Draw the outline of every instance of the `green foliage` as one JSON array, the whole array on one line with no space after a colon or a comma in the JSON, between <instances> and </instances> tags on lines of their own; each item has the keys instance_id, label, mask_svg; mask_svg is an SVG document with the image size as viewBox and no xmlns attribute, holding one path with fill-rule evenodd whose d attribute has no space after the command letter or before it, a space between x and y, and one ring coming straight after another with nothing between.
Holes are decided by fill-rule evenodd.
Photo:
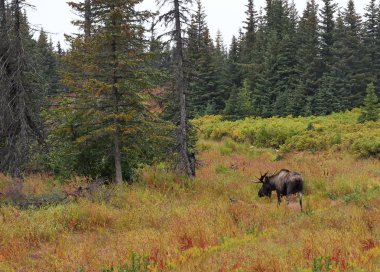
<instances>
[{"instance_id":1,"label":"green foliage","mask_svg":"<svg viewBox=\"0 0 380 272\"><path fill-rule=\"evenodd\" d=\"M380 110L379 101L375 91L375 87L373 83L372 83L367 86L366 96L364 99L364 107L362 108L362 112L358 119L359 122L361 123L369 121L373 121L375 122L379 120L380 116L379 117Z\"/></svg>"},{"instance_id":2,"label":"green foliage","mask_svg":"<svg viewBox=\"0 0 380 272\"><path fill-rule=\"evenodd\" d=\"M358 106L364 96L366 84L371 81L376 81L375 90L379 93L380 43L378 31L380 27L379 6L373 1L368 5L364 25L360 16L357 12L353 1L349 1L345 9L341 13L338 6L331 0L323 0L320 10L315 0L307 1L305 9L300 20L294 5L286 1L266 1L265 13L261 16L256 15L252 1L248 1L247 19L245 23L245 32L239 32L239 38L234 37L231 43L229 55L226 62L227 66L230 96L226 103L224 114L227 119L233 120L249 116L259 116L264 117L293 115L294 116L324 115L351 109ZM242 109L239 99L240 89L248 79L249 83L249 99L251 106L250 110Z\"/></svg>"},{"instance_id":3,"label":"green foliage","mask_svg":"<svg viewBox=\"0 0 380 272\"><path fill-rule=\"evenodd\" d=\"M155 98L150 92L161 76L160 72L148 65L151 61L151 56L147 51L148 45L143 38L145 30L138 20L149 17L149 13L135 10L135 6L139 1L124 0L116 2L104 0L91 7L97 11L92 13L91 21L100 21L105 23L91 25L93 33L85 33L69 38L71 49L63 59L66 69L63 73L64 78L63 83L67 88L68 92L55 97L54 100L57 105L46 112L46 123L50 130L49 139L50 152L48 156L50 167L57 174L65 177L70 175L103 176L110 178L120 176L116 172L119 164L124 179L130 180L139 164L154 162L158 157L162 158L164 150L172 142L173 126L160 120L150 107ZM71 3L72 7L86 17L83 13L85 4L86 3ZM83 21L75 22L81 26Z\"/></svg>"},{"instance_id":4,"label":"green foliage","mask_svg":"<svg viewBox=\"0 0 380 272\"><path fill-rule=\"evenodd\" d=\"M223 145L220 150L221 155L226 156L231 155L233 153L237 152L239 147L238 146L235 142L230 139L226 139L223 141Z\"/></svg>"},{"instance_id":5,"label":"green foliage","mask_svg":"<svg viewBox=\"0 0 380 272\"><path fill-rule=\"evenodd\" d=\"M214 49L212 40L205 20L206 16L201 1L197 1L197 10L195 14L193 14L190 25L188 29L188 41L186 49L186 53L187 75L189 83L189 101L190 117L192 117L207 114L212 114L220 111L224 103L220 100L223 96L223 88L218 81L217 68L223 68L223 53L220 48ZM217 67L219 63L222 67Z\"/></svg>"},{"instance_id":6,"label":"green foliage","mask_svg":"<svg viewBox=\"0 0 380 272\"><path fill-rule=\"evenodd\" d=\"M321 256L323 257L313 259L312 272L318 272L323 271L327 272L329 271L333 271L333 261L330 259L332 258Z\"/></svg>"},{"instance_id":7,"label":"green foliage","mask_svg":"<svg viewBox=\"0 0 380 272\"><path fill-rule=\"evenodd\" d=\"M41 29L37 43L37 47L40 59L41 59L41 65L40 67L41 71L41 75L44 79L46 83L47 94L50 96L59 92L61 87L59 83L60 78L58 74L59 72L59 67L58 56L54 52L54 48L52 42L48 40L48 37L45 32Z\"/></svg>"},{"instance_id":8,"label":"green foliage","mask_svg":"<svg viewBox=\"0 0 380 272\"><path fill-rule=\"evenodd\" d=\"M251 115L252 111L252 100L250 96L249 89L249 84L247 80L244 83L243 87L238 90L237 93L231 93L231 95L227 102L224 111L225 118L231 120L235 120L243 118Z\"/></svg>"},{"instance_id":9,"label":"green foliage","mask_svg":"<svg viewBox=\"0 0 380 272\"><path fill-rule=\"evenodd\" d=\"M215 172L218 174L225 174L231 171L232 170L227 167L223 165L217 165L215 168Z\"/></svg>"},{"instance_id":10,"label":"green foliage","mask_svg":"<svg viewBox=\"0 0 380 272\"><path fill-rule=\"evenodd\" d=\"M334 77L327 75L322 78L322 81L320 89L319 89L314 98L313 105L312 103L313 108L313 112L315 115L319 115L321 116L329 114L330 114L337 109L334 107L335 103L336 96L334 94L335 90L335 86Z\"/></svg>"},{"instance_id":11,"label":"green foliage","mask_svg":"<svg viewBox=\"0 0 380 272\"><path fill-rule=\"evenodd\" d=\"M380 142L379 131L377 130L374 132L370 133L370 131L368 135L363 134L352 143L351 149L353 152L363 158L374 157L380 158Z\"/></svg>"},{"instance_id":12,"label":"green foliage","mask_svg":"<svg viewBox=\"0 0 380 272\"><path fill-rule=\"evenodd\" d=\"M199 137L204 139L221 140L225 138L238 142L246 143L261 148L275 148L280 150L279 155L289 151L309 151L314 152L334 148L334 150L348 150L361 157L380 157L380 127L374 122L368 122L360 125L356 121L361 111L356 109L349 112L343 113L335 113L331 115L323 117L302 117L270 118L266 119L258 118L247 118L243 120L234 121L221 121L221 116L208 116L194 120L193 122L199 129ZM233 152L232 146L223 146L223 152L227 154Z\"/></svg>"},{"instance_id":13,"label":"green foliage","mask_svg":"<svg viewBox=\"0 0 380 272\"><path fill-rule=\"evenodd\" d=\"M50 148L45 161L49 169L53 171L59 178L63 180L76 175L80 175L92 177L102 176L103 177L112 178L114 169L112 152L112 143L105 138L95 138L84 141L80 141L77 137L84 134L83 128L77 125L82 119L82 117L69 109L61 111L63 109L52 109L46 112L46 123L53 123L47 142ZM142 164L151 164L157 161L163 161L171 159L166 155L169 148L174 145L173 128L171 124L157 121L154 125L146 121L140 125L139 130L129 136L122 151L123 153L122 168L125 179L131 180L134 175L136 169Z\"/></svg>"},{"instance_id":14,"label":"green foliage","mask_svg":"<svg viewBox=\"0 0 380 272\"><path fill-rule=\"evenodd\" d=\"M202 152L207 151L211 149L211 145L201 141L198 141L196 147L197 152Z\"/></svg>"},{"instance_id":15,"label":"green foliage","mask_svg":"<svg viewBox=\"0 0 380 272\"><path fill-rule=\"evenodd\" d=\"M148 257L144 256L140 256L133 252L130 258L130 262L129 262L122 266L120 266L116 268L112 267L109 269L103 269L102 272L148 272L149 270L149 266L150 262Z\"/></svg>"}]
</instances>

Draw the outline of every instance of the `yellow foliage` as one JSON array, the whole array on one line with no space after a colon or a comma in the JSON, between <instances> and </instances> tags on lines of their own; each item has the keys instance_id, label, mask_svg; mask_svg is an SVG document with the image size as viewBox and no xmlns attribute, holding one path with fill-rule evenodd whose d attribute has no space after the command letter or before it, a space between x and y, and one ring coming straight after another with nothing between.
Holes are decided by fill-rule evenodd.
<instances>
[{"instance_id":1,"label":"yellow foliage","mask_svg":"<svg viewBox=\"0 0 380 272\"><path fill-rule=\"evenodd\" d=\"M0 271L7 271L99 271L103 268L125 264L132 252L149 258L151 271L311 271L314 262L332 260L336 271L377 271L380 267L380 185L377 159L357 159L348 153L317 152L313 154L306 152L288 153L282 160L272 161L270 150L251 149L246 143L237 143L231 139L220 142L203 140L202 145L207 146L199 156L201 164L193 181L174 174L165 165L141 168L139 182L132 185L99 188L91 196L37 209L22 209L10 203L0 207ZM296 197L292 199L289 206L282 205L277 208L276 199L262 199L257 196L259 186L251 182L262 170L272 172L282 168L288 168L302 173L306 181L304 201L304 213L300 213ZM81 186L87 186L86 181L78 178L63 185L55 182L52 176L35 176L26 177L21 190L22 194L30 196L46 195L52 191L69 191ZM13 179L0 175L0 197L6 196L12 186ZM231 152L221 156L220 148L228 148ZM218 167L223 167L226 171L214 171Z\"/></svg>"},{"instance_id":2,"label":"yellow foliage","mask_svg":"<svg viewBox=\"0 0 380 272\"><path fill-rule=\"evenodd\" d=\"M291 151L319 151L332 149L351 151L361 157L380 157L380 124L377 122L368 122L358 125L357 120L360 112L357 108L351 111L343 113L335 113L329 116L323 117L291 117L281 118L275 117L266 119L258 118L248 118L234 122L228 121L222 121L221 116L207 116L196 119L192 122L198 127L200 138L220 141L224 138L228 138L238 142L245 142L257 147L274 148L279 149L283 153Z\"/></svg>"}]
</instances>

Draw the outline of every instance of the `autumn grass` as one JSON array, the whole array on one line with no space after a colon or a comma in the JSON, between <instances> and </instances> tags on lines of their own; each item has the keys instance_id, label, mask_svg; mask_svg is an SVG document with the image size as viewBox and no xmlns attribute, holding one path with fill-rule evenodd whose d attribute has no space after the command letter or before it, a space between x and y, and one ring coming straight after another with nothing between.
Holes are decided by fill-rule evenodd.
<instances>
[{"instance_id":1,"label":"autumn grass","mask_svg":"<svg viewBox=\"0 0 380 272\"><path fill-rule=\"evenodd\" d=\"M149 261L148 271L380 271L380 176L379 161L375 159L359 159L348 153L326 151L313 154L306 152L291 153L279 160L277 152L270 149L260 149L245 143L236 143L229 140L216 141L200 140L197 148L201 150L199 174L195 180L187 180L172 173L163 167L141 169L139 183L114 187L100 187L90 196L46 207L21 209L11 203L0 206L0 271L100 271L117 267L130 262L133 254ZM302 173L306 178L305 212L301 214L296 198L288 206L277 207L275 199L259 199L257 195L258 186L252 183L253 177L258 175L260 171L274 171L283 168L293 169ZM69 191L84 183L83 179L75 179L65 184L57 183L51 176L30 176L18 190L24 195L45 195L51 192ZM16 189L11 187L12 181L8 178L0 175L0 192L5 193Z\"/></svg>"}]
</instances>

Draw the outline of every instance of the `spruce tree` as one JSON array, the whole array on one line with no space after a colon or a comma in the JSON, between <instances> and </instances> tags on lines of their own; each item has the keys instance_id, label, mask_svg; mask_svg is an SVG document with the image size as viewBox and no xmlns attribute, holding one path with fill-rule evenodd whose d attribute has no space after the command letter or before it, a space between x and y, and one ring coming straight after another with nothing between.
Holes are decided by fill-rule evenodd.
<instances>
[{"instance_id":1,"label":"spruce tree","mask_svg":"<svg viewBox=\"0 0 380 272\"><path fill-rule=\"evenodd\" d=\"M60 57L64 55L64 50L63 50L60 42L58 40L56 47L56 52L58 55Z\"/></svg>"},{"instance_id":2,"label":"spruce tree","mask_svg":"<svg viewBox=\"0 0 380 272\"><path fill-rule=\"evenodd\" d=\"M195 116L204 114L207 106L216 104L215 100L219 99L219 92L216 88L216 74L215 67L213 64L213 54L214 48L205 19L205 14L201 2L197 0L197 12L192 17L188 32L188 44L185 50L185 59L188 77L187 79L189 84L189 103L190 113L189 117L192 118Z\"/></svg>"},{"instance_id":3,"label":"spruce tree","mask_svg":"<svg viewBox=\"0 0 380 272\"><path fill-rule=\"evenodd\" d=\"M247 17L246 19L244 28L246 32L246 37L247 42L251 44L251 46L254 42L254 36L256 29L257 21L256 16L257 18L257 13L255 10L254 4L253 0L248 0L248 4L246 5L247 9L245 13Z\"/></svg>"},{"instance_id":4,"label":"spruce tree","mask_svg":"<svg viewBox=\"0 0 380 272\"><path fill-rule=\"evenodd\" d=\"M240 88L242 86L243 78L243 73L240 61L241 57L240 45L236 36L233 36L231 42L228 54L227 63L227 71L229 86L230 89L236 88Z\"/></svg>"},{"instance_id":5,"label":"spruce tree","mask_svg":"<svg viewBox=\"0 0 380 272\"><path fill-rule=\"evenodd\" d=\"M242 119L243 118L252 115L252 100L250 96L250 88L247 79L244 83L243 87L239 89L235 89L226 103L226 107L224 111L224 115L225 115L227 119L232 120Z\"/></svg>"},{"instance_id":6,"label":"spruce tree","mask_svg":"<svg viewBox=\"0 0 380 272\"><path fill-rule=\"evenodd\" d=\"M330 104L330 110L337 112L346 109L350 108L351 94L351 87L349 83L350 75L356 72L350 70L348 64L351 57L351 53L346 43L348 39L348 32L344 24L344 19L341 13L339 12L337 17L336 24L334 31L334 43L331 47L332 59L333 61L329 69L325 74L322 80L322 85L326 85L323 80L328 80L328 83L331 87L330 91L332 96L335 98L335 104Z\"/></svg>"},{"instance_id":7,"label":"spruce tree","mask_svg":"<svg viewBox=\"0 0 380 272\"><path fill-rule=\"evenodd\" d=\"M215 109L214 114L221 114L224 108L225 108L225 104L229 96L228 78L227 63L227 53L225 48L223 39L222 34L218 30L215 42L215 47L213 51L212 60L212 69L215 74L215 90L212 101L208 105L214 105ZM208 110L206 113L210 113Z\"/></svg>"},{"instance_id":8,"label":"spruce tree","mask_svg":"<svg viewBox=\"0 0 380 272\"><path fill-rule=\"evenodd\" d=\"M370 83L367 87L366 91L366 95L364 99L362 111L360 116L358 120L361 123L369 121L378 121L380 118L379 114L380 110L379 101L375 91L375 87L373 83Z\"/></svg>"},{"instance_id":9,"label":"spruce tree","mask_svg":"<svg viewBox=\"0 0 380 272\"><path fill-rule=\"evenodd\" d=\"M91 167L97 168L95 174L113 176L115 183L121 183L123 179L129 177L134 163L132 158L137 155L134 148L144 137L142 131L145 124L149 121L146 108L147 91L151 88L151 78L155 77L145 65L147 61L147 44L144 40L145 30L141 22L146 19L149 13L136 10L136 5L142 1L126 0L113 1L107 0L92 1L89 8L89 0L77 3L70 3L73 9L83 16L76 24L82 27L83 33L69 39L72 47L65 58L66 70L64 76L64 83L70 91L70 96L60 100L61 105L55 111L56 116L64 121L55 128L56 134L64 128L69 133L62 136L72 138L82 151L79 155L86 160L84 174L94 175L94 171ZM91 27L87 22L91 20ZM92 17L87 17L90 12Z\"/></svg>"},{"instance_id":10,"label":"spruce tree","mask_svg":"<svg viewBox=\"0 0 380 272\"><path fill-rule=\"evenodd\" d=\"M41 64L41 73L46 83L47 95L57 94L60 88L59 84L60 78L58 74L58 62L57 57L55 54L52 42L48 40L48 37L42 28L40 34L37 41L37 48Z\"/></svg>"},{"instance_id":11,"label":"spruce tree","mask_svg":"<svg viewBox=\"0 0 380 272\"><path fill-rule=\"evenodd\" d=\"M379 12L379 8L376 3L376 0L369 0L369 4L365 8L363 28L363 47L364 55L363 62L365 77L368 84L376 81L376 76L378 72L375 67L377 51L377 31L379 28L379 21L377 16Z\"/></svg>"},{"instance_id":12,"label":"spruce tree","mask_svg":"<svg viewBox=\"0 0 380 272\"><path fill-rule=\"evenodd\" d=\"M335 88L334 83L334 78L327 74L321 79L321 86L316 94L313 99L312 104L312 111L314 115L323 116L323 115L327 115L333 112L334 110L334 106L336 103L336 97L334 96Z\"/></svg>"},{"instance_id":13,"label":"spruce tree","mask_svg":"<svg viewBox=\"0 0 380 272\"><path fill-rule=\"evenodd\" d=\"M290 114L295 115L299 115L301 112L296 105L292 104L292 99L298 102L306 100L303 89L299 88L300 82L300 72L298 64L299 62L297 56L299 48L297 32L298 26L298 13L295 7L294 0L289 4L285 3L285 10L288 18L287 21L286 34L283 39L282 44L282 54L281 58L284 62L280 74L279 72L281 78L285 78L284 83L286 89L280 92L283 96L287 98L286 103L286 107L281 109L281 103L279 103L280 98L275 105L276 114L284 116ZM279 80L280 83L283 80Z\"/></svg>"},{"instance_id":14,"label":"spruce tree","mask_svg":"<svg viewBox=\"0 0 380 272\"><path fill-rule=\"evenodd\" d=\"M343 47L341 50L346 71L346 77L344 78L347 90L345 95L343 92L342 96L347 95L348 103L342 105L344 109L348 109L359 106L358 101L362 101L366 86L365 82L364 65L363 61L364 57L362 40L361 35L361 17L356 11L353 0L349 0L346 8L343 13L344 30L343 31L344 35L342 43Z\"/></svg>"},{"instance_id":15,"label":"spruce tree","mask_svg":"<svg viewBox=\"0 0 380 272\"><path fill-rule=\"evenodd\" d=\"M321 68L320 49L319 42L318 11L318 7L315 0L309 0L306 5L306 7L300 20L298 34L299 47L298 54L298 69L300 72L300 77L303 82L304 93L309 100L315 95L319 86L319 81L321 77Z\"/></svg>"},{"instance_id":16,"label":"spruce tree","mask_svg":"<svg viewBox=\"0 0 380 272\"><path fill-rule=\"evenodd\" d=\"M246 5L247 9L245 13L247 17L245 21L244 22L244 27L245 33L244 42L242 45L242 62L245 63L251 63L253 60L253 56L255 48L254 47L256 41L257 21L257 13L255 9L253 0L248 0L248 4Z\"/></svg>"},{"instance_id":17,"label":"spruce tree","mask_svg":"<svg viewBox=\"0 0 380 272\"><path fill-rule=\"evenodd\" d=\"M257 76L257 80L253 90L253 96L256 100L261 94L267 93L267 98L263 99L270 104L264 106L266 113L270 109L270 115L279 115L283 116L291 113L287 111L288 107L283 106L284 101L289 101L285 98L291 93L295 91L298 84L297 57L297 49L298 47L296 34L297 22L297 14L294 5L288 5L287 1L278 0L270 3L270 7L267 7L267 20L265 28L267 34L264 55L264 60L261 65L262 70L261 75ZM255 101L254 103L255 108L260 106Z\"/></svg>"},{"instance_id":18,"label":"spruce tree","mask_svg":"<svg viewBox=\"0 0 380 272\"><path fill-rule=\"evenodd\" d=\"M331 49L334 42L334 27L335 29L334 15L337 9L336 4L333 3L333 0L323 0L323 6L320 11L320 15L321 19L320 23L321 37L321 45L322 67L322 74L328 71L333 62Z\"/></svg>"}]
</instances>

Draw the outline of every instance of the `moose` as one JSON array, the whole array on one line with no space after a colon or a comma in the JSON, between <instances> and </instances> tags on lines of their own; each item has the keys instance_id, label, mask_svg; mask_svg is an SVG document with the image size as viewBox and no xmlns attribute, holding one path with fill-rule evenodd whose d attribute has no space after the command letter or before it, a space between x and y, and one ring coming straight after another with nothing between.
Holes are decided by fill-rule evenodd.
<instances>
[{"instance_id":1,"label":"moose","mask_svg":"<svg viewBox=\"0 0 380 272\"><path fill-rule=\"evenodd\" d=\"M287 204L289 204L290 196L297 193L299 194L299 201L302 213L302 196L304 184L304 180L301 174L294 172L292 172L286 169L283 169L278 172L268 176L268 171L263 176L260 172L261 176L255 184L256 183L262 184L262 186L258 193L259 197L265 197L263 196L271 197L272 191L276 191L278 200L278 205L280 205L282 196L286 196L287 200Z\"/></svg>"}]
</instances>

